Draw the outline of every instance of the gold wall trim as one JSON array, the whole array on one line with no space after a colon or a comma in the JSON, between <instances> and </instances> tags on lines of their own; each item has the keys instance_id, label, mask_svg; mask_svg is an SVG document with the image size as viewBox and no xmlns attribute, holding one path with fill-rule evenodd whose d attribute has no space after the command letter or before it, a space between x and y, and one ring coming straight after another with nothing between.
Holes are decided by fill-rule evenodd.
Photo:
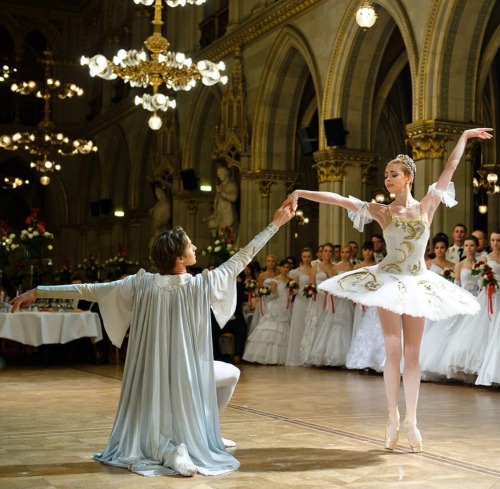
<instances>
[{"instance_id":1,"label":"gold wall trim","mask_svg":"<svg viewBox=\"0 0 500 489\"><path fill-rule=\"evenodd\" d=\"M446 150L446 142L461 134L466 129L473 127L460 122L448 121L433 119L431 120L417 121L406 126L408 141L412 149L412 156L414 160L443 158Z\"/></svg>"},{"instance_id":2,"label":"gold wall trim","mask_svg":"<svg viewBox=\"0 0 500 489\"><path fill-rule=\"evenodd\" d=\"M286 187L287 193L300 181L300 174L295 172L282 171L276 170L258 170L256 171L242 171L241 175L241 179L244 180L257 181L259 186L259 191L262 197L267 198L270 196L272 186L280 181L285 183Z\"/></svg>"},{"instance_id":3,"label":"gold wall trim","mask_svg":"<svg viewBox=\"0 0 500 489\"><path fill-rule=\"evenodd\" d=\"M345 173L347 167L357 165L361 166L363 174L363 181L367 178L370 172L375 169L375 163L378 157L373 153L365 151L342 148L327 148L314 153L315 165L318 178L318 183L333 182L338 182L343 180Z\"/></svg>"},{"instance_id":4,"label":"gold wall trim","mask_svg":"<svg viewBox=\"0 0 500 489\"><path fill-rule=\"evenodd\" d=\"M237 49L261 37L266 33L283 24L313 6L316 6L324 0L289 0L291 1L281 2L265 10L260 14L253 17L239 25L232 31L199 52L210 59L220 59L225 57Z\"/></svg>"}]
</instances>

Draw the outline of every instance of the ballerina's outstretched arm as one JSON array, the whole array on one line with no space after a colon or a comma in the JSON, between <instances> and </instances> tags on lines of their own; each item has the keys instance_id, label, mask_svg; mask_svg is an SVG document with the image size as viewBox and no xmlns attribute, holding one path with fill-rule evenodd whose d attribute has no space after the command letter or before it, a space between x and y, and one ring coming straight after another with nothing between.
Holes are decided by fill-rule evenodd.
<instances>
[{"instance_id":1,"label":"ballerina's outstretched arm","mask_svg":"<svg viewBox=\"0 0 500 489\"><path fill-rule=\"evenodd\" d=\"M427 215L428 223L432 222L433 217L436 210L443 197L447 192L453 176L456 170L465 150L467 142L470 138L490 139L494 136L490 132L493 128L478 128L474 129L465 130L460 137L455 147L449 157L443 171L435 184L430 187L431 191L422 199L421 204L422 210ZM452 187L451 198L449 203L444 200L447 206L452 206L457 204L454 200L454 190Z\"/></svg>"},{"instance_id":2,"label":"ballerina's outstretched arm","mask_svg":"<svg viewBox=\"0 0 500 489\"><path fill-rule=\"evenodd\" d=\"M488 140L494 136L489 132L494 130L491 128L478 128L474 129L465 130L462 134L447 161L446 165L437 182L436 189L446 191L456 169L465 150L468 139L473 138L485 139Z\"/></svg>"},{"instance_id":3,"label":"ballerina's outstretched arm","mask_svg":"<svg viewBox=\"0 0 500 489\"><path fill-rule=\"evenodd\" d=\"M289 206L294 211L296 210L299 198L303 198L311 201L339 206L353 211L357 210L357 205L350 199L335 193L322 191L313 191L297 189L290 194L283 204L283 206Z\"/></svg>"}]
</instances>

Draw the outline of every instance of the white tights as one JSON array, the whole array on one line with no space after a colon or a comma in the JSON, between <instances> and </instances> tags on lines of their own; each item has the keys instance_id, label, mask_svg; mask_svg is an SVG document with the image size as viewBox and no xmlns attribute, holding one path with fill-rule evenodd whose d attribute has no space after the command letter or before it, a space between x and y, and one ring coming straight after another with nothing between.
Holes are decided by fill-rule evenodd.
<instances>
[{"instance_id":1,"label":"white tights","mask_svg":"<svg viewBox=\"0 0 500 489\"><path fill-rule=\"evenodd\" d=\"M378 310L384 336L386 355L386 361L384 369L384 379L390 419L398 412L398 401L400 385L400 367L402 354L404 356L403 382L406 405L406 418L415 420L420 386L420 376L419 355L420 345L426 319L405 315L399 315L381 308Z\"/></svg>"},{"instance_id":2,"label":"white tights","mask_svg":"<svg viewBox=\"0 0 500 489\"><path fill-rule=\"evenodd\" d=\"M214 365L216 388L218 409L219 415L220 415L228 404L233 394L240 375L240 371L238 368L231 364L219 361L214 361Z\"/></svg>"}]
</instances>

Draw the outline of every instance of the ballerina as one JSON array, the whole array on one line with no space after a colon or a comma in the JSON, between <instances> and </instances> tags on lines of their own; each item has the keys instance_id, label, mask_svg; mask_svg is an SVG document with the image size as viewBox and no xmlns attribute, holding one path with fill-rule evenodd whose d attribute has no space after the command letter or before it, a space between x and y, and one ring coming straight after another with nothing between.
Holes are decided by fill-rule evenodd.
<instances>
[{"instance_id":1,"label":"ballerina","mask_svg":"<svg viewBox=\"0 0 500 489\"><path fill-rule=\"evenodd\" d=\"M442 319L458 314L477 313L479 305L471 294L427 269L425 265L424 256L429 234L430 225L440 201L449 206L456 205L451 179L464 153L467 142L470 138L491 139L490 128L469 129L462 133L437 182L431 185L426 196L419 202L410 193L417 169L414 162L408 155L399 155L387 164L385 171L385 185L388 191L396 196L390 205L363 202L353 197L347 198L335 193L317 191L295 190L285 202L295 211L300 197L321 203L336 205L347 209L356 229L362 231L365 224L375 219L383 230L388 252L384 259L375 266L362 268L336 276L322 283L320 288L341 297L351 298L355 302L370 306L377 306L384 335L386 354L384 378L388 407L388 422L386 426L385 445L386 449L394 449L398 441L399 426L398 398L400 386L400 361L404 351L404 363L403 380L406 403L406 413L405 426L410 446L413 452L422 452L422 438L417 426L416 414L420 382L419 351L425 319ZM402 333L404 340L404 350L402 346Z\"/></svg>"}]
</instances>

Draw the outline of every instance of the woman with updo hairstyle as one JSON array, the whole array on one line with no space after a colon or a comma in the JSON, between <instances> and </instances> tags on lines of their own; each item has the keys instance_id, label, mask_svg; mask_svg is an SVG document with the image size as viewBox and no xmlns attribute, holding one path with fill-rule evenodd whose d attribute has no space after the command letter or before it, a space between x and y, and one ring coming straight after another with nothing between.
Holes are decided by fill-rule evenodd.
<instances>
[{"instance_id":1,"label":"woman with updo hairstyle","mask_svg":"<svg viewBox=\"0 0 500 489\"><path fill-rule=\"evenodd\" d=\"M442 274L445 269L453 270L456 264L446 259L446 252L449 246L449 241L447 235L443 233L437 233L432 240L433 250L435 257L431 259L426 261L426 265L429 270L434 272L438 274Z\"/></svg>"},{"instance_id":2,"label":"woman with updo hairstyle","mask_svg":"<svg viewBox=\"0 0 500 489\"><path fill-rule=\"evenodd\" d=\"M456 205L452 177L463 155L469 139L476 138L487 140L492 137L490 128L466 129L460 137L436 183L430 186L427 194L418 202L411 192L416 173L416 164L409 155L400 154L386 165L384 179L387 192L396 196L390 204L364 202L352 196L345 197L336 193L322 191L296 190L290 194L286 202L294 212L300 198L345 208L358 231L363 232L365 224L375 220L382 229L387 248L387 254L381 262L376 265L342 273L323 282L319 287L328 292L364 305L377 307L384 335L386 362L384 369L385 390L388 404L388 416L385 435L385 448L391 450L395 449L399 438L400 421L398 402L401 379L400 370L401 360L404 355L403 381L406 409L405 427L410 448L414 452L422 452L422 437L417 426L417 407L420 384L419 349L426 319L444 319L460 314L475 314L479 309L478 303L471 294L427 269L424 256L434 215L441 201L448 206Z\"/></svg>"}]
</instances>

